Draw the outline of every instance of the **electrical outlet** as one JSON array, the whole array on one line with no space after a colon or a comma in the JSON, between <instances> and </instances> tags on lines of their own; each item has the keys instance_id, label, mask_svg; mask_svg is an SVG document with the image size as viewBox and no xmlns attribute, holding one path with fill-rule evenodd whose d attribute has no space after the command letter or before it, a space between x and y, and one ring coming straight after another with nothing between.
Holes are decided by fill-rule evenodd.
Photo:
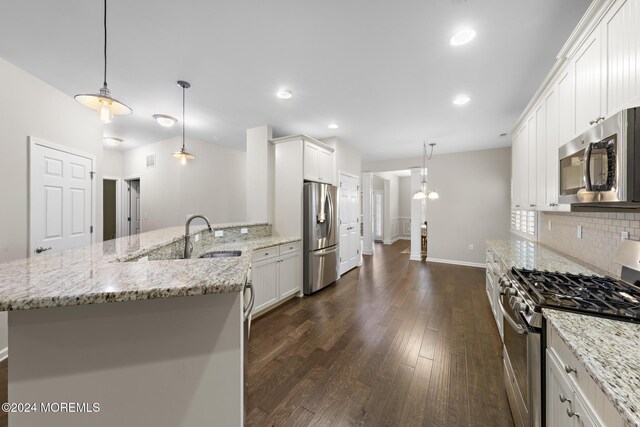
<instances>
[{"instance_id":1,"label":"electrical outlet","mask_svg":"<svg viewBox=\"0 0 640 427\"><path fill-rule=\"evenodd\" d=\"M548 231L552 231L552 222L550 219L548 222Z\"/></svg>"},{"instance_id":2,"label":"electrical outlet","mask_svg":"<svg viewBox=\"0 0 640 427\"><path fill-rule=\"evenodd\" d=\"M217 230L215 231L214 232L214 237L223 237L224 235L224 231L222 230Z\"/></svg>"},{"instance_id":3,"label":"electrical outlet","mask_svg":"<svg viewBox=\"0 0 640 427\"><path fill-rule=\"evenodd\" d=\"M621 233L621 240L628 240L629 238L629 233L628 231L624 231L622 232Z\"/></svg>"},{"instance_id":4,"label":"electrical outlet","mask_svg":"<svg viewBox=\"0 0 640 427\"><path fill-rule=\"evenodd\" d=\"M474 250L474 244L469 244L468 246L469 250Z\"/></svg>"},{"instance_id":5,"label":"electrical outlet","mask_svg":"<svg viewBox=\"0 0 640 427\"><path fill-rule=\"evenodd\" d=\"M196 242L200 241L201 235L200 233L199 233L195 235L195 242Z\"/></svg>"},{"instance_id":6,"label":"electrical outlet","mask_svg":"<svg viewBox=\"0 0 640 427\"><path fill-rule=\"evenodd\" d=\"M248 234L248 228L241 228L240 233L243 234Z\"/></svg>"},{"instance_id":7,"label":"electrical outlet","mask_svg":"<svg viewBox=\"0 0 640 427\"><path fill-rule=\"evenodd\" d=\"M583 235L583 227L580 225L578 225L577 228L577 237L578 239L582 239Z\"/></svg>"}]
</instances>

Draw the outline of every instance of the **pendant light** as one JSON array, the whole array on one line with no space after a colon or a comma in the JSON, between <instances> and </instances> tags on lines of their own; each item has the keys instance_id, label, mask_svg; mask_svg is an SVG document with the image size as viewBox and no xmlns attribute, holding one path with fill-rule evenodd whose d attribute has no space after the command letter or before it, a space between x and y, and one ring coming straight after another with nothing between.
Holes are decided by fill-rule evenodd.
<instances>
[{"instance_id":1,"label":"pendant light","mask_svg":"<svg viewBox=\"0 0 640 427\"><path fill-rule=\"evenodd\" d=\"M418 200L427 198L432 199L438 199L439 195L436 191L427 189L426 174L427 174L426 165L427 160L431 160L433 154L433 150L436 144L431 142L429 145L431 149L429 155L427 155L426 143L423 143L423 170L421 186L419 190L413 194L413 199L418 199Z\"/></svg>"},{"instance_id":2,"label":"pendant light","mask_svg":"<svg viewBox=\"0 0 640 427\"><path fill-rule=\"evenodd\" d=\"M113 115L128 115L132 113L132 109L123 103L111 97L111 93L107 85L107 0L104 0L104 18L103 22L104 26L104 72L103 85L98 94L79 94L75 96L76 100L83 105L96 111L100 120L104 123L110 123L113 119Z\"/></svg>"},{"instance_id":3,"label":"pendant light","mask_svg":"<svg viewBox=\"0 0 640 427\"><path fill-rule=\"evenodd\" d=\"M185 93L186 89L190 88L190 84L185 81L177 81L178 85L182 87L183 96L182 97L183 100L182 105L182 147L180 151L171 153L173 157L180 159L182 164L185 165L187 160L191 160L195 159L195 156L186 151L185 144Z\"/></svg>"}]
</instances>

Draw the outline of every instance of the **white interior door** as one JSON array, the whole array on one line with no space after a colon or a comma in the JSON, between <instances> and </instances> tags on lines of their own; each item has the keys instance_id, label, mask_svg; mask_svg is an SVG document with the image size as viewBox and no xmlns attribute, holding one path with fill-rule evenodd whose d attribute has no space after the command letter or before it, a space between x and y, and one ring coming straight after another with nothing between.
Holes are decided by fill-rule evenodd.
<instances>
[{"instance_id":1,"label":"white interior door","mask_svg":"<svg viewBox=\"0 0 640 427\"><path fill-rule=\"evenodd\" d=\"M339 215L340 221L340 275L356 267L359 262L360 239L359 238L360 232L358 194L359 190L359 179L345 174L340 174L340 185L339 189L340 195Z\"/></svg>"},{"instance_id":2,"label":"white interior door","mask_svg":"<svg viewBox=\"0 0 640 427\"><path fill-rule=\"evenodd\" d=\"M30 153L30 226L29 231L30 255L37 254L47 251L58 251L92 244L93 194L92 186L94 158L68 152L63 148L39 141L31 138Z\"/></svg>"},{"instance_id":3,"label":"white interior door","mask_svg":"<svg viewBox=\"0 0 640 427\"><path fill-rule=\"evenodd\" d=\"M129 223L129 235L140 234L140 180L132 180L128 181L129 201L129 215L128 219Z\"/></svg>"}]
</instances>

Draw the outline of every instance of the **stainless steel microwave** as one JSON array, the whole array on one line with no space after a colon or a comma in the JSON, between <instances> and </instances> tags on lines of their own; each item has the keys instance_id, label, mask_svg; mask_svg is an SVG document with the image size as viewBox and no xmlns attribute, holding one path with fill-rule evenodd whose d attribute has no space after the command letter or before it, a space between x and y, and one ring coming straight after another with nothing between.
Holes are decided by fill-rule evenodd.
<instances>
[{"instance_id":1,"label":"stainless steel microwave","mask_svg":"<svg viewBox=\"0 0 640 427\"><path fill-rule=\"evenodd\" d=\"M640 202L640 116L640 107L621 111L593 127L586 132L559 148L559 202L563 204L589 204L595 206L608 206L625 207Z\"/></svg>"}]
</instances>

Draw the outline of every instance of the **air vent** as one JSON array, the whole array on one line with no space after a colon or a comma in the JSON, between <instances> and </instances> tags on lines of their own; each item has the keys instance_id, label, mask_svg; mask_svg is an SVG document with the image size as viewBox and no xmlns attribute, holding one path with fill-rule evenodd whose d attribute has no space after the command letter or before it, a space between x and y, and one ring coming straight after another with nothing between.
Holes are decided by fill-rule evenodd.
<instances>
[{"instance_id":1,"label":"air vent","mask_svg":"<svg viewBox=\"0 0 640 427\"><path fill-rule=\"evenodd\" d=\"M146 167L149 168L154 168L156 165L156 155L155 153L151 153L146 155Z\"/></svg>"}]
</instances>

